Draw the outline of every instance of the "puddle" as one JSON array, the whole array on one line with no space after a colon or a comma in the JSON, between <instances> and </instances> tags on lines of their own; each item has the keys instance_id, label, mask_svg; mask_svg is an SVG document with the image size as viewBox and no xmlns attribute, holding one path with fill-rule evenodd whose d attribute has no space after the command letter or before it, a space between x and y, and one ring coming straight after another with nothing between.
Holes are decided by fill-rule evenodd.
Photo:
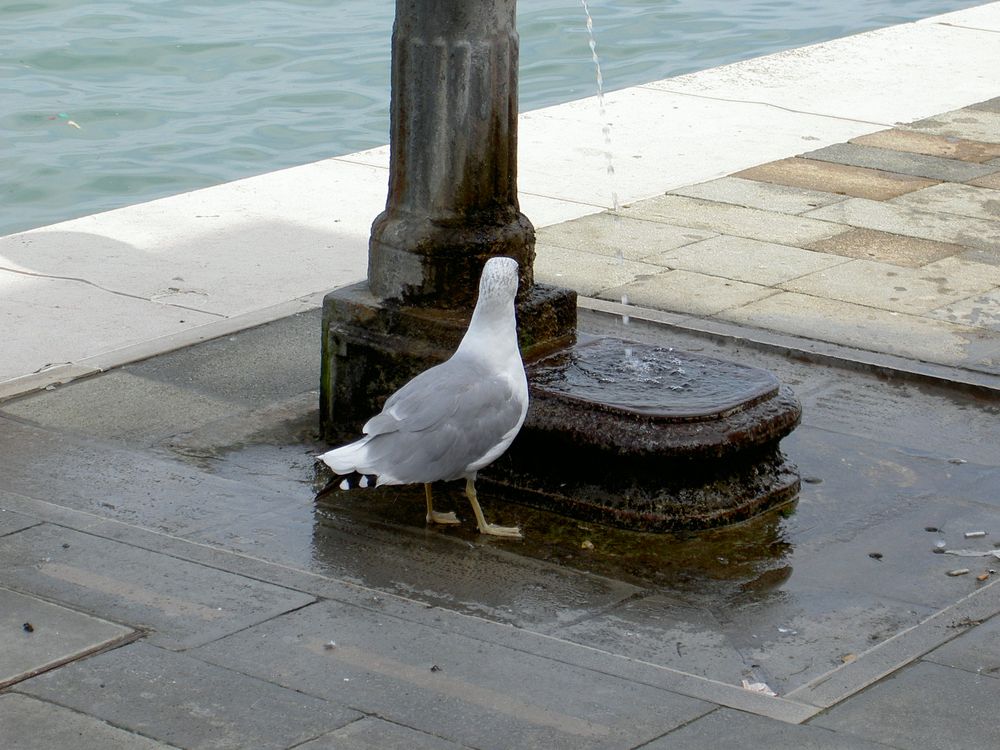
<instances>
[{"instance_id":1,"label":"puddle","mask_svg":"<svg viewBox=\"0 0 1000 750\"><path fill-rule=\"evenodd\" d=\"M331 490L314 499L330 478L311 458L323 449L301 420L286 420L286 439L275 427L243 438L238 446L215 448L207 470L237 482L260 484L289 503L201 534L197 539L462 612L538 631L735 684L744 679L763 680L781 694L833 669L972 592L979 585L974 576L947 577L956 560L934 553L928 525L940 529L1000 528L1000 499L988 496L997 468L955 461L860 437L803 426L782 443L807 478L798 501L734 526L695 532L656 534L620 530L498 500L483 488L479 495L487 515L497 523L522 525L526 539L516 542L484 538L476 532L460 482L434 487L437 508L456 511L463 524L457 527L426 527L422 487Z\"/></svg>"}]
</instances>

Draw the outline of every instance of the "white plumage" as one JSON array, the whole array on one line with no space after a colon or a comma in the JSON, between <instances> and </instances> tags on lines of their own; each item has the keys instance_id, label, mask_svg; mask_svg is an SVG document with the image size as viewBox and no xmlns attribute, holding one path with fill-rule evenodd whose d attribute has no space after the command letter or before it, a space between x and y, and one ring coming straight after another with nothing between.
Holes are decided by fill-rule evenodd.
<instances>
[{"instance_id":1,"label":"white plumage","mask_svg":"<svg viewBox=\"0 0 1000 750\"><path fill-rule=\"evenodd\" d=\"M478 470L490 464L506 450L522 426L528 406L527 381L517 342L514 302L518 283L516 260L500 256L486 261L480 281L479 297L467 331L452 358L414 377L387 400L381 412L365 423L363 438L318 457L337 474L357 473L377 476L377 485L421 483L425 485L428 523L459 523L454 513L439 513L432 510L431 481L465 479L467 493L481 533L520 537L519 528L495 526L486 522L476 496L474 484Z\"/></svg>"}]
</instances>

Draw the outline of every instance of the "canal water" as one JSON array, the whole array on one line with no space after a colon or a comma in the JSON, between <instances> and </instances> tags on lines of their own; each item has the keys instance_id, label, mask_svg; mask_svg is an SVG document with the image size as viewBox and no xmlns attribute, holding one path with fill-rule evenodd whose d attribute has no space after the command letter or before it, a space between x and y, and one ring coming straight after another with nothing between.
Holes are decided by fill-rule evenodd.
<instances>
[{"instance_id":1,"label":"canal water","mask_svg":"<svg viewBox=\"0 0 1000 750\"><path fill-rule=\"evenodd\" d=\"M16 0L0 3L0 202L0 235L378 145L388 141L388 57L394 3L365 0L219 0L210 4L191 0L95 0ZM979 4L974 0L789 0L589 0L606 91ZM578 0L521 0L517 8L521 45L521 110L529 110L597 93L584 9Z\"/></svg>"}]
</instances>

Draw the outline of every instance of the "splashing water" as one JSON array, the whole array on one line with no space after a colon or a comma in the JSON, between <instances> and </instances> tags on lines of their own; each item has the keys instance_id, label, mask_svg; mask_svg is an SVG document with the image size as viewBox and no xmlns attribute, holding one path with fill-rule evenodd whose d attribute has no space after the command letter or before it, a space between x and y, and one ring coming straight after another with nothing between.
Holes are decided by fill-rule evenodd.
<instances>
[{"instance_id":1,"label":"splashing water","mask_svg":"<svg viewBox=\"0 0 1000 750\"><path fill-rule=\"evenodd\" d=\"M634 360L633 349L627 343L624 348L624 357L627 364L632 364ZM630 317L627 313L622 313L621 318L623 327L627 327L630 322ZM622 305L627 306L629 303L629 299L627 294L622 294L621 300Z\"/></svg>"}]
</instances>

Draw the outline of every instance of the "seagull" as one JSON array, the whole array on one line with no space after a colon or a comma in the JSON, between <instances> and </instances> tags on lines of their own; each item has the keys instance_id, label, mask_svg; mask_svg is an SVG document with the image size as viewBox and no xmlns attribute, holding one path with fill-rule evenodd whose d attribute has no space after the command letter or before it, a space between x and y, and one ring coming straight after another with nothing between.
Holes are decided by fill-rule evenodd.
<instances>
[{"instance_id":1,"label":"seagull","mask_svg":"<svg viewBox=\"0 0 1000 750\"><path fill-rule=\"evenodd\" d=\"M493 257L486 262L481 276L478 299L468 328L455 353L448 360L421 373L389 397L382 411L363 426L363 438L317 457L338 475L357 473L377 476L376 486L424 483L428 523L460 524L455 514L434 511L431 482L465 479L465 490L481 533L503 537L521 538L520 528L488 524L476 496L475 481L478 471L493 462L507 449L523 425L528 405L527 380L517 341L514 301L518 284L518 263L510 257Z\"/></svg>"}]
</instances>

